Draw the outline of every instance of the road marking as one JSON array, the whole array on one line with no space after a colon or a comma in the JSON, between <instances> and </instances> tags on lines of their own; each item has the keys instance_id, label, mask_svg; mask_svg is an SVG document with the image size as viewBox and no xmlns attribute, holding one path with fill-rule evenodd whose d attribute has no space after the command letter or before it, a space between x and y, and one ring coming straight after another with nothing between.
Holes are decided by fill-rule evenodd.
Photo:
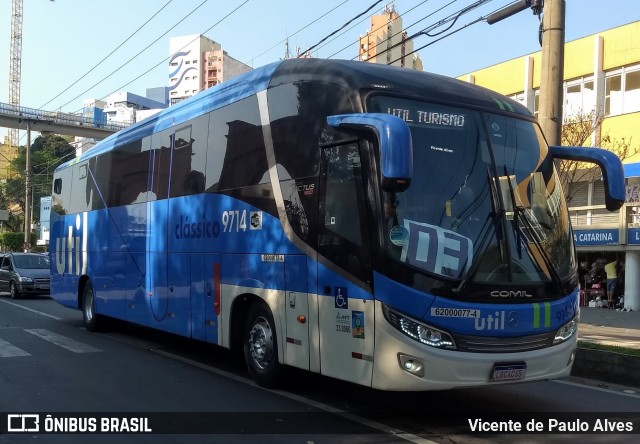
<instances>
[{"instance_id":1,"label":"road marking","mask_svg":"<svg viewBox=\"0 0 640 444\"><path fill-rule=\"evenodd\" d=\"M15 346L10 343L0 339L0 358L10 357L29 356L31 354Z\"/></svg>"},{"instance_id":2,"label":"road marking","mask_svg":"<svg viewBox=\"0 0 640 444\"><path fill-rule=\"evenodd\" d=\"M101 352L102 350L96 348L86 344L76 341L72 339L52 332L46 329L25 329L25 331L38 337L75 353L84 353Z\"/></svg>"},{"instance_id":3,"label":"road marking","mask_svg":"<svg viewBox=\"0 0 640 444\"><path fill-rule=\"evenodd\" d=\"M155 353L199 368L204 370L233 380L237 382L271 392L300 403L305 404L314 408L325 411L352 421L383 432L416 444L437 444L437 443L399 429L393 428L381 423L361 417L338 408L297 395L284 391L267 389L259 386L253 381L193 360L163 350L155 349L150 350Z\"/></svg>"},{"instance_id":4,"label":"road marking","mask_svg":"<svg viewBox=\"0 0 640 444\"><path fill-rule=\"evenodd\" d=\"M47 317L57 320L62 320L62 318L39 311L14 303L4 300L0 299L0 302L2 302L25 310Z\"/></svg>"}]
</instances>

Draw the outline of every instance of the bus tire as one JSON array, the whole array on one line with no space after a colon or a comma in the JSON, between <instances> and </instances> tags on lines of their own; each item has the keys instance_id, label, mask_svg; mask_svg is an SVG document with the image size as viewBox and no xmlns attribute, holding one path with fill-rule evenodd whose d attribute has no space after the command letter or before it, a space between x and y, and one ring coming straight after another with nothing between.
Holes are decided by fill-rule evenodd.
<instances>
[{"instance_id":1,"label":"bus tire","mask_svg":"<svg viewBox=\"0 0 640 444\"><path fill-rule=\"evenodd\" d=\"M87 281L83 291L82 302L82 308L84 324L87 330L94 332L95 331L99 331L103 323L102 321L102 317L96 313L95 306L95 295L91 281Z\"/></svg>"},{"instance_id":2,"label":"bus tire","mask_svg":"<svg viewBox=\"0 0 640 444\"><path fill-rule=\"evenodd\" d=\"M272 388L276 386L281 372L281 366L278 360L278 347L277 338L273 316L265 303L253 303L249 310L243 336L243 346L245 359L250 375L258 385L268 388Z\"/></svg>"}]
</instances>

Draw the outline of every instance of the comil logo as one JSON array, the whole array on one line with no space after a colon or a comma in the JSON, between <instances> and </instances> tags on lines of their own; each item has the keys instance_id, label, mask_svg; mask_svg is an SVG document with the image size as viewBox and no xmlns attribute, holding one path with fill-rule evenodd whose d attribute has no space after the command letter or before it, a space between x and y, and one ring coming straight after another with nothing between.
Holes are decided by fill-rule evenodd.
<instances>
[{"instance_id":1,"label":"comil logo","mask_svg":"<svg viewBox=\"0 0 640 444\"><path fill-rule=\"evenodd\" d=\"M524 290L515 291L511 290L495 290L490 293L492 297L499 298L530 298L533 296Z\"/></svg>"}]
</instances>

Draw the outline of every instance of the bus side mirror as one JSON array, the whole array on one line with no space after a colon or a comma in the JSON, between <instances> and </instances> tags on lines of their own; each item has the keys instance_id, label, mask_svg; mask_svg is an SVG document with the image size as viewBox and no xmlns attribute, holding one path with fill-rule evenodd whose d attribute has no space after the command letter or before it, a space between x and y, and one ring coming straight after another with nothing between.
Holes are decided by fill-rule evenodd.
<instances>
[{"instance_id":1,"label":"bus side mirror","mask_svg":"<svg viewBox=\"0 0 640 444\"><path fill-rule=\"evenodd\" d=\"M339 115L328 116L327 121L330 126L353 132L365 132L374 133L377 139L380 152L381 174L381 180L382 188L388 192L400 192L405 190L409 187L413 174L413 155L411 134L409 128L403 120L393 115L381 113L355 113Z\"/></svg>"},{"instance_id":2,"label":"bus side mirror","mask_svg":"<svg viewBox=\"0 0 640 444\"><path fill-rule=\"evenodd\" d=\"M625 195L624 172L622 163L617 155L605 149L589 147L557 146L550 146L551 155L556 159L593 163L598 165L601 169L604 183L605 199L606 208L610 211L614 211L619 209L625 202Z\"/></svg>"}]
</instances>

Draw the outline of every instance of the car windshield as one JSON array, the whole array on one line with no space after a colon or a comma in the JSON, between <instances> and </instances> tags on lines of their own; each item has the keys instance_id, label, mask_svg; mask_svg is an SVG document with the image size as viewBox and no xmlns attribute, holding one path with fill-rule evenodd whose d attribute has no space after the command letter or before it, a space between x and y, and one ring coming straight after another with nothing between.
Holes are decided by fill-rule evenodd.
<instances>
[{"instance_id":1,"label":"car windshield","mask_svg":"<svg viewBox=\"0 0 640 444\"><path fill-rule=\"evenodd\" d=\"M397 193L383 192L383 227L386 254L395 262L432 276L495 284L554 282L568 277L574 270L574 254L569 220L560 185L548 148L537 125L533 122L504 115L385 96L375 96L369 99L368 111L394 114L404 119L412 133L414 175L410 186L406 191Z\"/></svg>"},{"instance_id":2,"label":"car windshield","mask_svg":"<svg viewBox=\"0 0 640 444\"><path fill-rule=\"evenodd\" d=\"M13 255L15 265L17 268L26 269L49 269L49 261L48 257L42 255L36 254L24 254L20 255Z\"/></svg>"}]
</instances>

